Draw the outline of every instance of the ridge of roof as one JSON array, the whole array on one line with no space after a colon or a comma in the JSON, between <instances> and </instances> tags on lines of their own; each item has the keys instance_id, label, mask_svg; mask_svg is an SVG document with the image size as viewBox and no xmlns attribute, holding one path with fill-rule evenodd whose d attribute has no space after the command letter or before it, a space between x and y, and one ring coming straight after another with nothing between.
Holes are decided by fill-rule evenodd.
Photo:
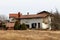
<instances>
[{"instance_id":1,"label":"ridge of roof","mask_svg":"<svg viewBox=\"0 0 60 40\"><path fill-rule=\"evenodd\" d=\"M36 18L41 17L45 17L50 13L46 11L42 11L42 12L36 14L28 15L21 15L20 18ZM9 14L9 18L10 17L18 18L18 14ZM48 14L47 15L47 13L48 13ZM37 16L37 14L38 14L38 15Z\"/></svg>"}]
</instances>

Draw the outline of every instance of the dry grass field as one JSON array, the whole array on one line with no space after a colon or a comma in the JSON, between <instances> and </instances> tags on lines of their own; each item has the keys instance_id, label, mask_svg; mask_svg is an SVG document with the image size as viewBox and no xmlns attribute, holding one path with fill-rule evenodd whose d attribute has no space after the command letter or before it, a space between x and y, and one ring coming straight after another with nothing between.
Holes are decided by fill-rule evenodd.
<instances>
[{"instance_id":1,"label":"dry grass field","mask_svg":"<svg viewBox=\"0 0 60 40\"><path fill-rule=\"evenodd\" d=\"M46 31L34 30L14 30L16 31L12 30L11 30L4 31L6 30L0 30L0 40L60 40L60 31Z\"/></svg>"}]
</instances>

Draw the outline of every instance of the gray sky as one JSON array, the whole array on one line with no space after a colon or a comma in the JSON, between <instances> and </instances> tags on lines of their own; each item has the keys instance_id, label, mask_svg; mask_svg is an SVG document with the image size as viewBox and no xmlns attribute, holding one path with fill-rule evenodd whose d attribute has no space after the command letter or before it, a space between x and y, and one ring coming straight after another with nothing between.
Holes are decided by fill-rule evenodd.
<instances>
[{"instance_id":1,"label":"gray sky","mask_svg":"<svg viewBox=\"0 0 60 40\"><path fill-rule=\"evenodd\" d=\"M55 11L55 7L56 8L60 11L60 0L0 0L0 14L8 15L10 13L14 13L21 12L23 14L27 14L25 13L30 12L30 14L38 13L39 12L44 10L48 11L52 11L50 10Z\"/></svg>"}]
</instances>

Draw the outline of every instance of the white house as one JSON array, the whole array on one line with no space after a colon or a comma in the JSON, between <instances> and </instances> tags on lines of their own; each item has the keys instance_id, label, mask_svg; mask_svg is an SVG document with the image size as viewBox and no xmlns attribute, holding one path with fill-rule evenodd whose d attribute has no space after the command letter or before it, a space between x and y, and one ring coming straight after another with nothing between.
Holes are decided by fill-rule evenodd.
<instances>
[{"instance_id":1,"label":"white house","mask_svg":"<svg viewBox=\"0 0 60 40\"><path fill-rule=\"evenodd\" d=\"M42 12L35 14L31 14L31 16L28 12L27 15L23 15L19 12L18 14L12 14L14 13L10 14L9 15L10 22L14 22L19 19L18 18L20 19L20 21L21 24L25 23L28 28L39 29L51 29L51 20L50 13L46 11L42 11ZM18 16L19 16L20 17L18 17Z\"/></svg>"}]
</instances>

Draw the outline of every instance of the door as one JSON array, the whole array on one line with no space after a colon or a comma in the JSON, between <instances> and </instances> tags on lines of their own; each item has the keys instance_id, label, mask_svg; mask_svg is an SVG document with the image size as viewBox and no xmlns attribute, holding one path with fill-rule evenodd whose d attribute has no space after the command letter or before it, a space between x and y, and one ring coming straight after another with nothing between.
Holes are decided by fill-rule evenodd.
<instances>
[{"instance_id":1,"label":"door","mask_svg":"<svg viewBox=\"0 0 60 40\"><path fill-rule=\"evenodd\" d=\"M37 23L36 25L36 23L32 23L32 28L36 28Z\"/></svg>"}]
</instances>

